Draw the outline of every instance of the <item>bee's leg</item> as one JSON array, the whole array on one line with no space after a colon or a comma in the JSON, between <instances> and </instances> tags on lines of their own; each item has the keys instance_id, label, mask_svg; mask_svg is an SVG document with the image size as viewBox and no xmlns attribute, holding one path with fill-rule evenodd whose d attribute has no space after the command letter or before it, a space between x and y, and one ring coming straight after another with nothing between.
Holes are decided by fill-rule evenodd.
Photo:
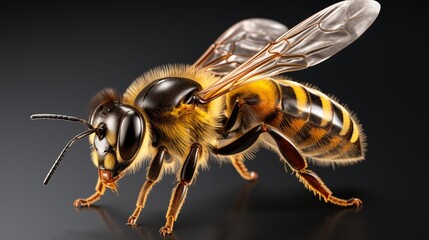
<instances>
[{"instance_id":1,"label":"bee's leg","mask_svg":"<svg viewBox=\"0 0 429 240\"><path fill-rule=\"evenodd\" d=\"M243 156L239 154L230 157L232 164L237 171L240 175L240 176L246 180L251 181L255 180L258 178L258 174L256 172L252 171L249 172L247 168L244 163Z\"/></svg>"},{"instance_id":2,"label":"bee's leg","mask_svg":"<svg viewBox=\"0 0 429 240\"><path fill-rule=\"evenodd\" d=\"M242 155L236 155L231 157L230 158L232 164L242 178L249 181L255 180L258 178L258 174L252 170L250 173L244 163L244 160ZM225 121L224 128L225 132L229 132L233 127L236 123L237 120L240 107L247 103L246 100L240 98L236 98L230 115L226 122Z\"/></svg>"},{"instance_id":3,"label":"bee's leg","mask_svg":"<svg viewBox=\"0 0 429 240\"><path fill-rule=\"evenodd\" d=\"M267 125L263 123L251 129L237 139L236 139L232 142L220 148L214 150L215 153L221 155L234 155L242 152L249 148L255 143L258 138L260 134L266 132Z\"/></svg>"},{"instance_id":4,"label":"bee's leg","mask_svg":"<svg viewBox=\"0 0 429 240\"><path fill-rule=\"evenodd\" d=\"M299 180L310 190L322 197L323 197L326 202L330 202L337 205L344 206L350 206L355 205L359 207L363 202L357 198L343 199L335 197L329 189L323 182L317 174L307 169L307 163L297 148L278 130L264 123L263 123L253 128L231 143L221 148L217 149L217 153L223 155L230 155L239 153L250 147L257 139L261 133L267 132L275 141L283 157L288 163L294 171Z\"/></svg>"},{"instance_id":5,"label":"bee's leg","mask_svg":"<svg viewBox=\"0 0 429 240\"><path fill-rule=\"evenodd\" d=\"M165 158L168 153L167 147L160 146L156 155L152 161L146 175L146 180L141 189L136 203L136 207L133 213L128 219L127 224L131 226L135 226L141 211L144 207L146 203L147 196L148 196L153 186L158 180L163 164Z\"/></svg>"},{"instance_id":6,"label":"bee's leg","mask_svg":"<svg viewBox=\"0 0 429 240\"><path fill-rule=\"evenodd\" d=\"M324 183L318 175L312 171L307 169L307 163L297 148L279 131L271 127L267 126L267 131L275 141L283 157L288 163L291 166L299 180L303 183L305 187L312 191L316 194L323 198L326 202L330 202L337 205L344 206L350 206L354 205L358 207L362 206L362 201L358 198L343 199L333 196L331 191Z\"/></svg>"},{"instance_id":7,"label":"bee's leg","mask_svg":"<svg viewBox=\"0 0 429 240\"><path fill-rule=\"evenodd\" d=\"M95 193L89 197L85 199L81 198L75 200L73 204L74 206L75 207L88 207L95 202L99 200L104 193L106 188L105 187L98 178L97 183L95 189Z\"/></svg>"},{"instance_id":8,"label":"bee's leg","mask_svg":"<svg viewBox=\"0 0 429 240\"><path fill-rule=\"evenodd\" d=\"M231 130L235 124L236 123L240 107L244 104L246 103L245 100L238 98L237 98L234 103L232 110L229 117L225 123L224 126L224 130L227 132Z\"/></svg>"},{"instance_id":9,"label":"bee's leg","mask_svg":"<svg viewBox=\"0 0 429 240\"><path fill-rule=\"evenodd\" d=\"M178 217L178 215L186 197L187 193L188 187L192 180L196 170L199 157L202 149L200 144L195 143L191 147L191 149L181 169L179 182L173 190L168 209L166 216L166 222L165 226L160 229L160 233L164 236L172 233L174 224Z\"/></svg>"}]
</instances>

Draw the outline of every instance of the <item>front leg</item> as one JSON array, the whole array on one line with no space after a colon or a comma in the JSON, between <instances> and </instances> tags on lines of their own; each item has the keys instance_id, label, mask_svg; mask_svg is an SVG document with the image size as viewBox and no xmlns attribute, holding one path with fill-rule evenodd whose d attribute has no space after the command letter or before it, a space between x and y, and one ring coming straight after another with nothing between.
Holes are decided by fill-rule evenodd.
<instances>
[{"instance_id":1,"label":"front leg","mask_svg":"<svg viewBox=\"0 0 429 240\"><path fill-rule=\"evenodd\" d=\"M99 200L104 193L106 188L105 187L101 182L99 178L97 181L97 183L95 189L95 193L89 197L85 199L81 198L75 200L73 204L75 208L76 207L88 207L94 203L95 202Z\"/></svg>"},{"instance_id":2,"label":"front leg","mask_svg":"<svg viewBox=\"0 0 429 240\"><path fill-rule=\"evenodd\" d=\"M188 187L192 180L195 174L202 148L200 144L195 143L191 147L191 149L181 169L180 178L178 183L172 193L168 209L166 216L166 222L165 226L160 229L160 233L164 236L172 233L173 229L174 223L177 219L181 208L185 200L187 193Z\"/></svg>"}]
</instances>

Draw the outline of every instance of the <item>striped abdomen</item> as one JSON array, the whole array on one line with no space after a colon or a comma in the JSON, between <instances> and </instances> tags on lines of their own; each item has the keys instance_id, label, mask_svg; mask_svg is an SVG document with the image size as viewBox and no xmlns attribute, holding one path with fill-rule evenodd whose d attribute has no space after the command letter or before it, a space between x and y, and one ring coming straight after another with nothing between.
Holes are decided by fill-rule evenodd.
<instances>
[{"instance_id":1,"label":"striped abdomen","mask_svg":"<svg viewBox=\"0 0 429 240\"><path fill-rule=\"evenodd\" d=\"M363 159L364 155L364 136L358 123L356 118L349 113L346 108L319 91L292 81L286 80L277 80L282 95L281 110L282 119L275 124L277 128L281 129L292 142L302 151L304 155L313 159L317 162L329 164L334 162L340 164L346 164Z\"/></svg>"}]
</instances>

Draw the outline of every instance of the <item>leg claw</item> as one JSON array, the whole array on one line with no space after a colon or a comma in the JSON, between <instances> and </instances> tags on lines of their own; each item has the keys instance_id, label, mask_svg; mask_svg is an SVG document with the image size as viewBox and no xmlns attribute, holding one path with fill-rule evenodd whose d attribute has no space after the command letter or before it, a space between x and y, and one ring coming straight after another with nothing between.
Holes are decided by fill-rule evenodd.
<instances>
[{"instance_id":1,"label":"leg claw","mask_svg":"<svg viewBox=\"0 0 429 240\"><path fill-rule=\"evenodd\" d=\"M76 199L73 204L74 207L89 207L91 205L86 199L78 198L80 199Z\"/></svg>"},{"instance_id":2,"label":"leg claw","mask_svg":"<svg viewBox=\"0 0 429 240\"><path fill-rule=\"evenodd\" d=\"M358 198L352 198L347 201L352 204L353 205L354 205L359 209L361 208L363 203L362 200L361 200Z\"/></svg>"},{"instance_id":3,"label":"leg claw","mask_svg":"<svg viewBox=\"0 0 429 240\"><path fill-rule=\"evenodd\" d=\"M250 177L249 181L256 181L258 178L259 177L257 173L253 171L252 171L249 173Z\"/></svg>"},{"instance_id":4,"label":"leg claw","mask_svg":"<svg viewBox=\"0 0 429 240\"><path fill-rule=\"evenodd\" d=\"M172 232L172 228L167 226L163 226L165 227L162 227L159 231L162 236L165 237L168 235L170 235Z\"/></svg>"},{"instance_id":5,"label":"leg claw","mask_svg":"<svg viewBox=\"0 0 429 240\"><path fill-rule=\"evenodd\" d=\"M133 216L131 216L128 218L127 225L128 225L132 227L138 226L137 225L136 223L137 219L137 218Z\"/></svg>"}]
</instances>

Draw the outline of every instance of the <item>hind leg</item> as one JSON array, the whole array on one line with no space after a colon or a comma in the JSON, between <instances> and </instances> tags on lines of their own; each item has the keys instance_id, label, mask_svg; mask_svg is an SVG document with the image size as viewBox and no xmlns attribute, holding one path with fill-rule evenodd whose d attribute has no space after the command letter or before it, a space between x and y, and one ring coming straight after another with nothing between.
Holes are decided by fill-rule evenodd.
<instances>
[{"instance_id":1,"label":"hind leg","mask_svg":"<svg viewBox=\"0 0 429 240\"><path fill-rule=\"evenodd\" d=\"M305 187L312 191L316 194L323 198L326 202L330 202L337 205L344 206L350 206L354 205L358 207L362 205L362 201L358 198L343 199L333 196L331 190L327 187L319 176L315 173L307 169L307 163L300 153L298 149L279 131L269 126L266 126L268 132L275 141L281 153L284 158L292 168L296 174L299 180L303 183Z\"/></svg>"},{"instance_id":2,"label":"hind leg","mask_svg":"<svg viewBox=\"0 0 429 240\"><path fill-rule=\"evenodd\" d=\"M239 153L250 147L254 143L255 143L261 133L267 132L274 140L282 156L293 170L298 178L304 185L305 187L321 197L327 202L342 206L362 206L362 201L358 198L343 199L333 196L331 190L328 188L317 174L307 169L307 163L297 148L287 139L285 135L278 130L264 123L263 123L253 128L231 143L221 148L217 149L217 153L221 155L230 155Z\"/></svg>"}]
</instances>

